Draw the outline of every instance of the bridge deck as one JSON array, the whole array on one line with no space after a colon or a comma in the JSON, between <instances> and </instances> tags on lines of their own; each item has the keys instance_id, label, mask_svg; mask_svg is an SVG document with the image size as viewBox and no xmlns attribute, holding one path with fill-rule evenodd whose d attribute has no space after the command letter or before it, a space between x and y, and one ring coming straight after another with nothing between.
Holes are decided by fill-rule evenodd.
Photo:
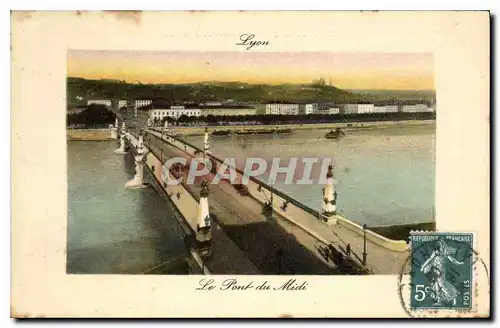
<instances>
[{"instance_id":1,"label":"bridge deck","mask_svg":"<svg viewBox=\"0 0 500 328\"><path fill-rule=\"evenodd\" d=\"M351 252L350 257L354 262L361 263L363 250L363 236L358 233L338 224L329 226L313 217L311 214L294 207L289 207L285 212L275 205L274 209L275 213L270 220L262 215L262 201L268 200L263 193L252 193L253 197L260 198L258 203L254 198L240 196L230 184L223 182L216 186L211 185L212 196L210 198L214 208L220 212L232 213L227 220L232 225L239 225L248 230L251 223L267 222L272 221L283 228L316 257L323 258L321 248L328 244L332 244L345 255L346 244L350 244ZM374 274L396 274L400 272L409 254L408 252L395 252L378 245L368 239L366 240L367 266ZM156 137L151 140L153 145L160 148L166 156L182 156L186 158L191 157L182 150L180 145L174 146L166 141L158 139L159 133L149 131ZM198 185L189 185L188 189L198 192ZM278 244L274 244L275 249L282 246ZM259 232L267 236L269 232ZM175 144L180 143L174 140ZM259 239L259 243L263 241Z\"/></svg>"},{"instance_id":2,"label":"bridge deck","mask_svg":"<svg viewBox=\"0 0 500 328\"><path fill-rule=\"evenodd\" d=\"M212 253L210 257L202 259L211 274L259 274L260 272L250 260L243 255L241 250L235 245L233 241L228 238L216 222L212 222ZM186 190L181 186L161 186L157 178L156 182L157 186L165 191L166 195L170 195L169 200L181 213L187 223L193 230L196 229L196 222L198 206L198 198L194 198L191 194L187 194ZM158 175L158 171L161 171L160 167L157 165L154 173L150 171L152 175ZM135 146L138 142L133 135L131 139L131 144ZM148 164L149 169L153 163L151 160ZM177 198L177 193L178 191L181 197Z\"/></svg>"},{"instance_id":3,"label":"bridge deck","mask_svg":"<svg viewBox=\"0 0 500 328\"><path fill-rule=\"evenodd\" d=\"M338 272L337 268L331 261L325 260L319 248L320 242L299 228L280 218L274 213L263 214L263 205L253 198L240 196L236 190L228 183L222 182L217 185L210 185L209 201L211 212L217 215L219 224L225 232L248 256L263 274L287 273L292 274L330 274ZM163 155L168 157L175 156L190 158L188 154L157 138L153 138L147 141L147 146L157 151L161 151ZM199 183L185 186L196 198L199 194L200 188ZM202 177L211 180L213 175Z\"/></svg>"}]
</instances>

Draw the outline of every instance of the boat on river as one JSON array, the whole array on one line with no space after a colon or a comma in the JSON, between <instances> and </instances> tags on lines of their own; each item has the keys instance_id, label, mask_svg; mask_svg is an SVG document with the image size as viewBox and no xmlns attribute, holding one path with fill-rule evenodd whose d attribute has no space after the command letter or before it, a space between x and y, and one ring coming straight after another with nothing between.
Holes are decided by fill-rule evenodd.
<instances>
[{"instance_id":1,"label":"boat on river","mask_svg":"<svg viewBox=\"0 0 500 328\"><path fill-rule=\"evenodd\" d=\"M328 139L333 139L337 140L345 136L345 134L340 128L336 128L336 129L329 132L325 135L325 138Z\"/></svg>"}]
</instances>

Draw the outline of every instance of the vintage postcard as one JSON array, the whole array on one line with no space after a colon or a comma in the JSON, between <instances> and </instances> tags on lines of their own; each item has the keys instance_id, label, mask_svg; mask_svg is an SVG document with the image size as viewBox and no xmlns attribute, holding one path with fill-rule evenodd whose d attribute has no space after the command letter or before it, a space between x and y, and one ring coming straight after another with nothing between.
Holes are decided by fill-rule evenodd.
<instances>
[{"instance_id":1,"label":"vintage postcard","mask_svg":"<svg viewBox=\"0 0 500 328\"><path fill-rule=\"evenodd\" d=\"M488 317L490 313L489 120L489 12L12 12L12 165L13 195L12 240L12 317L276 317L387 318Z\"/></svg>"}]
</instances>

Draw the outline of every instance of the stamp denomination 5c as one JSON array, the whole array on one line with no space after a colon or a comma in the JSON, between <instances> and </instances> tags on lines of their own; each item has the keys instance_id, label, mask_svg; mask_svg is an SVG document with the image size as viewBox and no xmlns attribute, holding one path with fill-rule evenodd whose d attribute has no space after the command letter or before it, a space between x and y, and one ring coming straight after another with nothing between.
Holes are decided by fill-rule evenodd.
<instances>
[{"instance_id":1,"label":"stamp denomination 5c","mask_svg":"<svg viewBox=\"0 0 500 328\"><path fill-rule=\"evenodd\" d=\"M474 237L472 233L448 233L426 232L413 232L410 236L411 248L411 298L410 305L413 310L428 309L471 310L473 301L473 274L474 254L473 247Z\"/></svg>"}]
</instances>

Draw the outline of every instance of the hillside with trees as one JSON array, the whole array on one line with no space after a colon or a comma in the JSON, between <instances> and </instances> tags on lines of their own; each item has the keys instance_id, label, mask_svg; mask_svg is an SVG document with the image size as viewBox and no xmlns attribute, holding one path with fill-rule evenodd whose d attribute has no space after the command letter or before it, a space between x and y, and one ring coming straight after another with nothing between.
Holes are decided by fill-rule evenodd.
<instances>
[{"instance_id":1,"label":"hillside with trees","mask_svg":"<svg viewBox=\"0 0 500 328\"><path fill-rule=\"evenodd\" d=\"M258 103L274 101L297 102L318 102L322 101L337 102L347 102L361 100L359 96L332 86L315 84L311 85L283 84L279 85L257 84L250 84L239 82L210 82L186 84L133 84L115 80L91 80L80 78L67 78L68 107L82 106L85 99L143 99L160 100L173 103L189 102L198 103L209 101L224 101L230 99L236 102L251 102Z\"/></svg>"},{"instance_id":2,"label":"hillside with trees","mask_svg":"<svg viewBox=\"0 0 500 328\"><path fill-rule=\"evenodd\" d=\"M101 128L114 123L116 118L115 114L107 109L106 106L93 104L94 105L89 105L86 109L79 113L70 115L67 115L67 126L81 127L90 128Z\"/></svg>"}]
</instances>

